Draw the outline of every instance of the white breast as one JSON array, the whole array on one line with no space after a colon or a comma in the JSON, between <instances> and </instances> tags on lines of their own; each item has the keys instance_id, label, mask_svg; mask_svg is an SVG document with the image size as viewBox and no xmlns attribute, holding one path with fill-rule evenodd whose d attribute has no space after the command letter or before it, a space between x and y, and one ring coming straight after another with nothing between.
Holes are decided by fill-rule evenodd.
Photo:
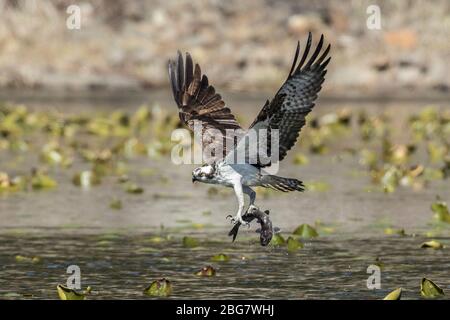
<instances>
[{"instance_id":1,"label":"white breast","mask_svg":"<svg viewBox=\"0 0 450 320\"><path fill-rule=\"evenodd\" d=\"M240 181L244 185L250 186L259 185L259 175L260 177L259 169L252 165L248 164L236 164L228 165L230 164L220 163L217 169L218 175L216 176L219 183L224 185L231 186L237 181Z\"/></svg>"}]
</instances>

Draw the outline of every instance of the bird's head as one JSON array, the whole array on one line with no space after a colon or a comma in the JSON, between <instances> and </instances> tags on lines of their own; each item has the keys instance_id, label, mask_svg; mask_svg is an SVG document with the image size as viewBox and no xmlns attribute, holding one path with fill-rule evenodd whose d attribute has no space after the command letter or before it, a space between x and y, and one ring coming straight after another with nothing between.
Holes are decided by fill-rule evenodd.
<instances>
[{"instance_id":1,"label":"bird's head","mask_svg":"<svg viewBox=\"0 0 450 320\"><path fill-rule=\"evenodd\" d=\"M192 173L192 182L198 181L203 182L208 182L212 180L214 178L216 169L215 165L213 164L211 165L207 164L200 167L194 169Z\"/></svg>"}]
</instances>

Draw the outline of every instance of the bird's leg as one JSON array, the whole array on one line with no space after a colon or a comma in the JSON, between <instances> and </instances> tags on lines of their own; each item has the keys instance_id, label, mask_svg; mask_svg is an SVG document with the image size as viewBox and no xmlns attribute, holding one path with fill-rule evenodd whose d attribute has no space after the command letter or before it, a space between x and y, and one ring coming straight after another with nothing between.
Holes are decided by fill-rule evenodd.
<instances>
[{"instance_id":1,"label":"bird's leg","mask_svg":"<svg viewBox=\"0 0 450 320\"><path fill-rule=\"evenodd\" d=\"M254 204L256 197L256 193L254 190L247 186L244 186L243 188L243 192L249 196L250 200L249 206L247 210L247 212L251 212L255 210L256 210L260 209L256 206Z\"/></svg>"},{"instance_id":2,"label":"bird's leg","mask_svg":"<svg viewBox=\"0 0 450 320\"><path fill-rule=\"evenodd\" d=\"M235 224L239 223L243 225L248 225L248 222L246 222L242 219L242 215L244 210L244 198L243 187L241 183L241 181L237 181L233 186L238 202L238 211L236 215L236 216L231 218L231 222Z\"/></svg>"}]
</instances>

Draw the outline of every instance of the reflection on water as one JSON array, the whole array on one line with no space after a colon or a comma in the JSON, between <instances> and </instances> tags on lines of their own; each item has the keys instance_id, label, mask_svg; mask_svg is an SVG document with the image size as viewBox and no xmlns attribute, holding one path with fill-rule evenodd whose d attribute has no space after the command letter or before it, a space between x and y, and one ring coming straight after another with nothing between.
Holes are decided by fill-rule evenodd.
<instances>
[{"instance_id":1,"label":"reflection on water","mask_svg":"<svg viewBox=\"0 0 450 320\"><path fill-rule=\"evenodd\" d=\"M113 299L145 298L142 291L152 281L158 278L165 277L172 281L174 288L172 298L193 298L206 299L212 297L222 299L240 298L321 299L380 299L393 289L401 286L404 290L403 298L419 299L420 281L423 276L432 279L446 291L450 290L450 262L448 250L419 249L419 245L424 239L417 237L365 238L351 239L328 237L312 241L305 241L305 248L289 255L284 247L260 247L257 243L257 237L253 236L254 240L243 239L231 245L228 239L218 238L211 234L195 235L201 239L201 246L193 249L183 248L180 238L154 243L151 235L127 236L115 234L106 234L102 236L42 236L12 235L0 237L1 248L0 253L1 277L0 298L34 298L57 298L56 285L65 282L69 275L65 273L68 265L75 264L81 268L82 287L91 286L94 290L89 299ZM368 265L376 263L378 257L381 268L381 290L369 290L366 285ZM205 278L194 275L200 268L211 263L218 271L215 277ZM17 254L28 256L38 256L42 259L40 263L18 262L14 259ZM222 251L231 257L229 262L222 263L210 262L211 256ZM446 243L450 238L439 240Z\"/></svg>"}]
</instances>

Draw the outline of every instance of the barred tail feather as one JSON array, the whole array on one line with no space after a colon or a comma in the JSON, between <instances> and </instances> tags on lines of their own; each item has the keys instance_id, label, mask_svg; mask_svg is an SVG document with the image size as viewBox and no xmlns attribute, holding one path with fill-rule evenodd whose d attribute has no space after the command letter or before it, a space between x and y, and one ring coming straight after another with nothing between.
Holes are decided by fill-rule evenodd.
<instances>
[{"instance_id":1,"label":"barred tail feather","mask_svg":"<svg viewBox=\"0 0 450 320\"><path fill-rule=\"evenodd\" d=\"M304 191L304 187L303 182L296 179L290 178L286 178L273 175L266 175L262 177L262 186L274 189L285 192L294 191L300 191L300 192Z\"/></svg>"}]
</instances>

